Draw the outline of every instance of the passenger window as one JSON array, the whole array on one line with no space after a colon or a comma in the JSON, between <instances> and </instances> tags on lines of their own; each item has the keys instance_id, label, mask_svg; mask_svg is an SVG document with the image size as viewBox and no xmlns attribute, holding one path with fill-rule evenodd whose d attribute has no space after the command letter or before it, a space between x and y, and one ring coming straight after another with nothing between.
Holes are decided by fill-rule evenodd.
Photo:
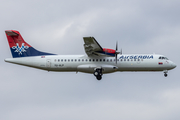
<instances>
[{"instance_id":1,"label":"passenger window","mask_svg":"<svg viewBox=\"0 0 180 120\"><path fill-rule=\"evenodd\" d=\"M109 59L107 59L107 62L109 62Z\"/></svg>"},{"instance_id":2,"label":"passenger window","mask_svg":"<svg viewBox=\"0 0 180 120\"><path fill-rule=\"evenodd\" d=\"M95 60L98 62L98 59Z\"/></svg>"},{"instance_id":3,"label":"passenger window","mask_svg":"<svg viewBox=\"0 0 180 120\"><path fill-rule=\"evenodd\" d=\"M123 59L120 60L123 61Z\"/></svg>"},{"instance_id":4,"label":"passenger window","mask_svg":"<svg viewBox=\"0 0 180 120\"><path fill-rule=\"evenodd\" d=\"M73 62L73 58L71 61Z\"/></svg>"},{"instance_id":5,"label":"passenger window","mask_svg":"<svg viewBox=\"0 0 180 120\"><path fill-rule=\"evenodd\" d=\"M126 61L126 59L123 60Z\"/></svg>"},{"instance_id":6,"label":"passenger window","mask_svg":"<svg viewBox=\"0 0 180 120\"><path fill-rule=\"evenodd\" d=\"M75 63L77 61L75 58Z\"/></svg>"},{"instance_id":7,"label":"passenger window","mask_svg":"<svg viewBox=\"0 0 180 120\"><path fill-rule=\"evenodd\" d=\"M77 60L80 62L80 59Z\"/></svg>"},{"instance_id":8,"label":"passenger window","mask_svg":"<svg viewBox=\"0 0 180 120\"><path fill-rule=\"evenodd\" d=\"M84 59L81 60L84 61Z\"/></svg>"},{"instance_id":9,"label":"passenger window","mask_svg":"<svg viewBox=\"0 0 180 120\"><path fill-rule=\"evenodd\" d=\"M61 59L61 62L63 62L63 59Z\"/></svg>"},{"instance_id":10,"label":"passenger window","mask_svg":"<svg viewBox=\"0 0 180 120\"><path fill-rule=\"evenodd\" d=\"M95 61L95 59L92 60Z\"/></svg>"},{"instance_id":11,"label":"passenger window","mask_svg":"<svg viewBox=\"0 0 180 120\"><path fill-rule=\"evenodd\" d=\"M105 62L105 59L102 60Z\"/></svg>"},{"instance_id":12,"label":"passenger window","mask_svg":"<svg viewBox=\"0 0 180 120\"><path fill-rule=\"evenodd\" d=\"M68 59L68 62L70 62L70 59Z\"/></svg>"},{"instance_id":13,"label":"passenger window","mask_svg":"<svg viewBox=\"0 0 180 120\"><path fill-rule=\"evenodd\" d=\"M66 62L66 58L64 61Z\"/></svg>"},{"instance_id":14,"label":"passenger window","mask_svg":"<svg viewBox=\"0 0 180 120\"><path fill-rule=\"evenodd\" d=\"M88 60L91 61L91 59Z\"/></svg>"},{"instance_id":15,"label":"passenger window","mask_svg":"<svg viewBox=\"0 0 180 120\"><path fill-rule=\"evenodd\" d=\"M126 60L129 61L129 59Z\"/></svg>"}]
</instances>

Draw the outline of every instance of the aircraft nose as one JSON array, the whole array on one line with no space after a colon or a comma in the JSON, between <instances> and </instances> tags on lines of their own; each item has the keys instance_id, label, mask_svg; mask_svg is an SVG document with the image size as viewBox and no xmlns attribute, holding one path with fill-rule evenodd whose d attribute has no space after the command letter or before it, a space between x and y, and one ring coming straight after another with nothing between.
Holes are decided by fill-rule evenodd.
<instances>
[{"instance_id":1,"label":"aircraft nose","mask_svg":"<svg viewBox=\"0 0 180 120\"><path fill-rule=\"evenodd\" d=\"M171 64L172 68L175 68L177 65L174 63Z\"/></svg>"}]
</instances>

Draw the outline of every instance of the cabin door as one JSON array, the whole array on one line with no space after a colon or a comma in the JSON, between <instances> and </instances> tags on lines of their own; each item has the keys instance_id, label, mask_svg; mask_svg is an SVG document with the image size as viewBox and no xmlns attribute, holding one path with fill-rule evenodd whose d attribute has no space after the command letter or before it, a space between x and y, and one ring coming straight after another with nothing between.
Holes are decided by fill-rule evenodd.
<instances>
[{"instance_id":1,"label":"cabin door","mask_svg":"<svg viewBox=\"0 0 180 120\"><path fill-rule=\"evenodd\" d=\"M49 69L51 66L51 60L49 59L47 59L46 64L46 65Z\"/></svg>"}]
</instances>

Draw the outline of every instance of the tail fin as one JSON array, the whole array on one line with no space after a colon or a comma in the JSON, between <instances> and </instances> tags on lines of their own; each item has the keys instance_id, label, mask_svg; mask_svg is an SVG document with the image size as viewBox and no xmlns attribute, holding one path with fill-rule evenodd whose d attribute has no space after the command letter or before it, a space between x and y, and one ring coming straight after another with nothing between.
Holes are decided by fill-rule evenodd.
<instances>
[{"instance_id":1,"label":"tail fin","mask_svg":"<svg viewBox=\"0 0 180 120\"><path fill-rule=\"evenodd\" d=\"M8 30L6 31L5 31L8 41L11 51L13 58L20 57L36 56L49 55L55 55L50 53L41 52L35 49L27 43L24 40L19 32L14 30Z\"/></svg>"}]
</instances>

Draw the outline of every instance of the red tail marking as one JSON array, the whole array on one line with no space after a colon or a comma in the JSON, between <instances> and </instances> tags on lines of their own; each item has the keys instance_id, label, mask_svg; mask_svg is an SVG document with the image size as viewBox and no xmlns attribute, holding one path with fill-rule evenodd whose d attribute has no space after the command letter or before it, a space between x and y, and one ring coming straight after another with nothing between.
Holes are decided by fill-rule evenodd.
<instances>
[{"instance_id":1,"label":"red tail marking","mask_svg":"<svg viewBox=\"0 0 180 120\"><path fill-rule=\"evenodd\" d=\"M31 47L28 43L26 43L19 32L14 30L8 30L6 31L5 31L8 41L10 48L14 47L12 46L17 46L16 43L20 44L19 45L20 48L22 45L23 42L25 47L26 46Z\"/></svg>"}]
</instances>

